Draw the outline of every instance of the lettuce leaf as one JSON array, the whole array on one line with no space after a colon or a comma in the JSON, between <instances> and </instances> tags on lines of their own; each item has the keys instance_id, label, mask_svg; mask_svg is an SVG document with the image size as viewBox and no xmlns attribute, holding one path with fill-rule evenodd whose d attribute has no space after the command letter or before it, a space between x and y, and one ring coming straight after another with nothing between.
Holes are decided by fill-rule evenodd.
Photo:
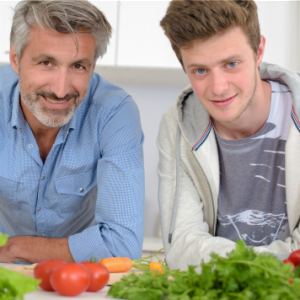
<instances>
[{"instance_id":1,"label":"lettuce leaf","mask_svg":"<svg viewBox=\"0 0 300 300\"><path fill-rule=\"evenodd\" d=\"M5 245L6 245L8 237L8 234L2 235L4 234L0 233L0 247L4 246Z\"/></svg>"},{"instance_id":2,"label":"lettuce leaf","mask_svg":"<svg viewBox=\"0 0 300 300\"><path fill-rule=\"evenodd\" d=\"M38 286L41 281L33 278L31 278L16 272L2 267L0 267L0 300L23 300L23 295L33 291L38 290ZM0 232L0 247L4 246L7 242L8 236L7 234L4 235Z\"/></svg>"},{"instance_id":3,"label":"lettuce leaf","mask_svg":"<svg viewBox=\"0 0 300 300\"><path fill-rule=\"evenodd\" d=\"M0 300L23 300L23 294L25 294L33 291L38 290L38 286L41 280L34 279L8 269L0 267Z\"/></svg>"}]
</instances>

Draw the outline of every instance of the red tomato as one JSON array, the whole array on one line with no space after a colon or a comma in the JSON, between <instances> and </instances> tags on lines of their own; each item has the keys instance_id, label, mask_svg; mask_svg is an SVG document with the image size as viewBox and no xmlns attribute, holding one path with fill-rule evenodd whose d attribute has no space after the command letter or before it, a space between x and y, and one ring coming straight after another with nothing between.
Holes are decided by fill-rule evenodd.
<instances>
[{"instance_id":1,"label":"red tomato","mask_svg":"<svg viewBox=\"0 0 300 300\"><path fill-rule=\"evenodd\" d=\"M86 267L90 275L90 284L87 290L87 291L94 292L98 291L105 287L108 282L110 273L109 272L108 268L102 264L89 262L83 262L82 264Z\"/></svg>"},{"instance_id":2,"label":"red tomato","mask_svg":"<svg viewBox=\"0 0 300 300\"><path fill-rule=\"evenodd\" d=\"M298 250L297 250L291 253L289 257L288 256L288 260L292 262L295 266L298 266L300 263L300 249Z\"/></svg>"},{"instance_id":3,"label":"red tomato","mask_svg":"<svg viewBox=\"0 0 300 300\"><path fill-rule=\"evenodd\" d=\"M65 264L66 264L66 262L62 260L48 260L46 261L42 261L38 263L34 269L34 276L36 279L40 279L42 280L40 284L39 285L41 288L47 291L53 291L53 289L50 283L50 274L54 268L60 265Z\"/></svg>"},{"instance_id":4,"label":"red tomato","mask_svg":"<svg viewBox=\"0 0 300 300\"><path fill-rule=\"evenodd\" d=\"M64 296L76 296L80 294L85 291L89 287L90 277L88 271L83 265L76 263L70 263L59 266L52 271L50 275L50 282L54 290L60 294Z\"/></svg>"}]
</instances>

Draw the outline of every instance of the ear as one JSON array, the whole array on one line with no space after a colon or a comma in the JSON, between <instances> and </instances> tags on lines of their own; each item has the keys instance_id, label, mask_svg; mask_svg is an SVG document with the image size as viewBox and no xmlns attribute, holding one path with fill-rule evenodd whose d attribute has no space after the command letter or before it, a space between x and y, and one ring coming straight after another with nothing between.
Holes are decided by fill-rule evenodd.
<instances>
[{"instance_id":1,"label":"ear","mask_svg":"<svg viewBox=\"0 0 300 300\"><path fill-rule=\"evenodd\" d=\"M261 40L257 53L257 58L256 56L257 63L257 67L260 66L260 65L262 62L265 50L266 40L264 36L261 36Z\"/></svg>"},{"instance_id":2,"label":"ear","mask_svg":"<svg viewBox=\"0 0 300 300\"><path fill-rule=\"evenodd\" d=\"M9 55L10 59L10 63L13 70L18 74L19 74L19 63L16 52L13 46L11 44L10 46L10 51Z\"/></svg>"}]
</instances>

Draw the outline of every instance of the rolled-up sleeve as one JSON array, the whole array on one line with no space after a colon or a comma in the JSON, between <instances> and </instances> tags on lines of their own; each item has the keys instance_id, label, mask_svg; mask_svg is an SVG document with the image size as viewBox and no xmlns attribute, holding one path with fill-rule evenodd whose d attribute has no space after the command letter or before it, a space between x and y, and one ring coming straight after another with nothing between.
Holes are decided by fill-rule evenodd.
<instances>
[{"instance_id":1,"label":"rolled-up sleeve","mask_svg":"<svg viewBox=\"0 0 300 300\"><path fill-rule=\"evenodd\" d=\"M100 150L97 168L97 184L98 192L95 210L95 217L97 224L69 237L69 247L73 257L76 262L88 260L92 257L102 258L114 256L122 256L134 259L140 258L142 248L144 225L144 202L145 196L144 181L143 144L144 137L141 127L139 112L137 106L129 95L113 112L109 113L103 125L99 130L99 148Z\"/></svg>"}]
</instances>

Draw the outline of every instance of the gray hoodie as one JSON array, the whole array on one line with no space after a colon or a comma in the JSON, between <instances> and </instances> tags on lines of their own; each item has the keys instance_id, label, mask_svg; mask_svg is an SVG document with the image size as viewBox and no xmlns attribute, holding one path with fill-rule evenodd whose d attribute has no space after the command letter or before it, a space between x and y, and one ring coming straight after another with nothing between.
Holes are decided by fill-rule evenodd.
<instances>
[{"instance_id":1,"label":"gray hoodie","mask_svg":"<svg viewBox=\"0 0 300 300\"><path fill-rule=\"evenodd\" d=\"M159 179L159 200L163 239L167 262L171 269L187 269L187 265L199 265L202 260L209 261L211 251L224 255L235 248L235 243L222 237L215 237L219 188L219 162L217 144L209 115L201 104L190 86L182 91L177 100L164 115L161 122L157 141L160 157L158 169ZM289 136L286 145L286 190L288 218L290 231L292 235L283 242L278 240L267 246L255 247L256 252L267 251L278 253L291 252L300 247L300 234L299 227L300 205L300 159L298 149L300 149L300 124L298 120L300 116L300 77L295 73L275 65L263 63L260 67L261 78L277 80L282 83L287 84L293 95L293 110L291 115Z\"/></svg>"}]
</instances>

